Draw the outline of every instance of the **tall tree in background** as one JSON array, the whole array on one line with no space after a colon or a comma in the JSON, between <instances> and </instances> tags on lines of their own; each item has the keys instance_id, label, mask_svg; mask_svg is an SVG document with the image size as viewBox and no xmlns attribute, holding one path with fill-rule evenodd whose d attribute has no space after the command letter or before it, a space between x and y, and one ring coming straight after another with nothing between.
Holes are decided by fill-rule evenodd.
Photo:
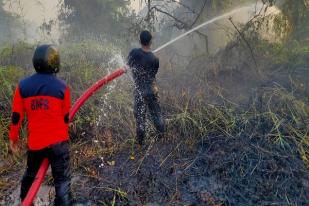
<instances>
[{"instance_id":1,"label":"tall tree in background","mask_svg":"<svg viewBox=\"0 0 309 206\"><path fill-rule=\"evenodd\" d=\"M128 6L128 1L120 0L64 0L63 9L62 7L60 15L60 19L67 27L67 36L72 37L72 36L81 37L86 35L90 35L96 37L114 37L114 36L124 32L124 30L128 21L128 15L129 11Z\"/></svg>"},{"instance_id":2,"label":"tall tree in background","mask_svg":"<svg viewBox=\"0 0 309 206\"><path fill-rule=\"evenodd\" d=\"M285 0L283 4L281 9L283 15L281 20L282 20L288 33L289 33L289 37L299 40L303 38L308 38L309 26L309 1L307 0Z\"/></svg>"},{"instance_id":3,"label":"tall tree in background","mask_svg":"<svg viewBox=\"0 0 309 206\"><path fill-rule=\"evenodd\" d=\"M21 25L18 21L16 17L3 9L5 1L4 0L0 0L0 43L5 42L12 42L18 37L17 30L16 32L15 28L21 27Z\"/></svg>"}]
</instances>

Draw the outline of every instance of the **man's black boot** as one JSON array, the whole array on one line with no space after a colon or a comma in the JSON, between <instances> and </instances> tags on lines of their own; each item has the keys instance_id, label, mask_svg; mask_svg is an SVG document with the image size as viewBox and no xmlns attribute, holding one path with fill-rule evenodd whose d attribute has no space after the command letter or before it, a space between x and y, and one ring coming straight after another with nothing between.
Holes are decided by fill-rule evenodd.
<instances>
[{"instance_id":1,"label":"man's black boot","mask_svg":"<svg viewBox=\"0 0 309 206\"><path fill-rule=\"evenodd\" d=\"M58 206L73 206L73 202L71 194L67 194L62 197L61 198L57 197L55 199L55 204L53 205Z\"/></svg>"}]
</instances>

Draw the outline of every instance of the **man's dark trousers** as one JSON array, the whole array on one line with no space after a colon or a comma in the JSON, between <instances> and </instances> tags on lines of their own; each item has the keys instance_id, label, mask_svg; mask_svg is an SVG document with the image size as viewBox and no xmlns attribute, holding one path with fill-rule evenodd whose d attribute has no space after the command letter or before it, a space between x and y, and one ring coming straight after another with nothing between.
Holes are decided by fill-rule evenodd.
<instances>
[{"instance_id":1,"label":"man's dark trousers","mask_svg":"<svg viewBox=\"0 0 309 206\"><path fill-rule=\"evenodd\" d=\"M44 158L48 158L51 165L55 188L56 193L55 200L55 206L72 206L72 197L70 187L71 187L70 178L71 180L70 171L69 144L65 141L40 150L34 151L28 151L27 162L27 168L22 180L21 188L21 192L20 196L22 200L25 198L30 188L39 169Z\"/></svg>"},{"instance_id":2,"label":"man's dark trousers","mask_svg":"<svg viewBox=\"0 0 309 206\"><path fill-rule=\"evenodd\" d=\"M148 109L151 119L155 127L159 134L159 138L165 131L164 124L162 120L161 113L161 111L158 99L158 95L153 86L144 86L144 88L136 88L134 92L134 113L136 120L136 128L137 140L140 145L143 143L145 137L146 129L146 110Z\"/></svg>"}]
</instances>

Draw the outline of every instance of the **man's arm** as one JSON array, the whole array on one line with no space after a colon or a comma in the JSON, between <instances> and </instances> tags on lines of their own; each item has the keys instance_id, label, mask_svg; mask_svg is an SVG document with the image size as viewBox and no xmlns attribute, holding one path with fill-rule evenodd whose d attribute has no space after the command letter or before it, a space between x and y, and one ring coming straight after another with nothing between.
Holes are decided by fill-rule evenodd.
<instances>
[{"instance_id":1,"label":"man's arm","mask_svg":"<svg viewBox=\"0 0 309 206\"><path fill-rule=\"evenodd\" d=\"M159 68L159 60L157 57L154 59L153 65L152 69L153 67L152 73L153 71L153 75L154 77L157 73Z\"/></svg>"},{"instance_id":2,"label":"man's arm","mask_svg":"<svg viewBox=\"0 0 309 206\"><path fill-rule=\"evenodd\" d=\"M23 100L20 93L20 89L19 86L18 86L15 91L14 98L13 96L12 111L12 115L10 129L9 133L10 143L11 148L13 152L17 152L17 144L19 136L19 132L24 116L24 109Z\"/></svg>"},{"instance_id":3,"label":"man's arm","mask_svg":"<svg viewBox=\"0 0 309 206\"><path fill-rule=\"evenodd\" d=\"M68 86L65 91L63 106L64 121L67 125L69 122L69 112L71 108L71 99L70 90Z\"/></svg>"},{"instance_id":4,"label":"man's arm","mask_svg":"<svg viewBox=\"0 0 309 206\"><path fill-rule=\"evenodd\" d=\"M134 52L133 51L135 50L131 50L127 58L127 65L131 68L135 67L134 66Z\"/></svg>"}]
</instances>

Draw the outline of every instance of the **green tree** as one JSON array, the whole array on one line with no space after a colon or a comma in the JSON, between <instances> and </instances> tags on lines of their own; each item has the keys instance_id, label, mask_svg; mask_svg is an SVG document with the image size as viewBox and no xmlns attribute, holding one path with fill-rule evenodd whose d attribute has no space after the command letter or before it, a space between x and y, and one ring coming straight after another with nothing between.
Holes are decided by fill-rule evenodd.
<instances>
[{"instance_id":1,"label":"green tree","mask_svg":"<svg viewBox=\"0 0 309 206\"><path fill-rule=\"evenodd\" d=\"M289 36L298 40L300 40L304 38L308 38L309 28L309 2L306 0L285 0L281 8L283 16L282 21L283 24L286 25L287 31L290 35Z\"/></svg>"},{"instance_id":2,"label":"green tree","mask_svg":"<svg viewBox=\"0 0 309 206\"><path fill-rule=\"evenodd\" d=\"M90 35L94 37L114 37L121 34L124 30L128 21L129 10L128 7L128 1L120 0L64 0L63 8L61 10L60 20L67 26L67 33L66 37L70 37L74 36L79 37L87 35Z\"/></svg>"},{"instance_id":3,"label":"green tree","mask_svg":"<svg viewBox=\"0 0 309 206\"><path fill-rule=\"evenodd\" d=\"M5 0L0 0L0 44L2 43L9 42L7 41L11 42L15 40L16 39L18 35L16 30L14 29L16 28L20 26L20 25L16 17L15 17L11 14L3 9L5 2Z\"/></svg>"}]
</instances>

